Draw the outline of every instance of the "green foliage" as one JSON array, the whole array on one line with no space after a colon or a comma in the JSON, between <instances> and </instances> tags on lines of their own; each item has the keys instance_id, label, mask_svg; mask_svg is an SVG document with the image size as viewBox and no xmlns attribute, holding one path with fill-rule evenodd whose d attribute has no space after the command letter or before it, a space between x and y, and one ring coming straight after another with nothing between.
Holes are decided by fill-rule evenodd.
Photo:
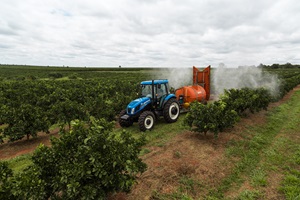
<instances>
[{"instance_id":1,"label":"green foliage","mask_svg":"<svg viewBox=\"0 0 300 200\"><path fill-rule=\"evenodd\" d=\"M54 124L59 124L63 126L76 119L88 121L89 117L93 116L97 118L104 118L110 121L114 120L116 115L135 97L134 88L137 85L127 81L111 80L102 81L96 80L79 80L57 81L48 81L34 80L36 81L10 82L4 82L0 83L0 122L7 125L4 129L0 139L5 136L11 141L22 139L25 136L31 136L35 137L39 131L48 132L49 127Z\"/></svg>"},{"instance_id":2,"label":"green foliage","mask_svg":"<svg viewBox=\"0 0 300 200\"><path fill-rule=\"evenodd\" d=\"M296 149L297 147L296 151L292 157L292 166L287 168L288 170L282 182L281 183L280 191L283 192L287 200L288 199L299 199L300 197L300 172L299 168L300 162L300 151L298 143L297 142Z\"/></svg>"},{"instance_id":3,"label":"green foliage","mask_svg":"<svg viewBox=\"0 0 300 200\"><path fill-rule=\"evenodd\" d=\"M299 100L300 94L297 90L289 101L273 109L269 113L267 122L263 125L259 126L253 126L245 129L243 139L234 140L233 142L227 143L227 145L231 152L226 158L229 163L233 162L234 166L230 168L232 172L222 179L221 184L211 191L209 194L217 199L226 199L225 195L233 191L237 191L238 188L241 189L242 184L250 182L254 190L245 190L240 193L238 199L262 199L267 198L264 193L266 188L269 188L274 186L269 179L274 173L279 174L290 172L293 174L292 169L297 169L299 173L296 157L299 156L299 138L295 137L298 133L299 128L291 129L290 130L291 122L293 127L299 127L299 112L300 104ZM286 182L282 183L282 190L287 197L288 193L292 195L299 194L298 188L293 186L300 185L292 179L289 184ZM294 195L286 199L296 199ZM281 194L276 197L282 199ZM298 174L294 170L294 175Z\"/></svg>"},{"instance_id":4,"label":"green foliage","mask_svg":"<svg viewBox=\"0 0 300 200\"><path fill-rule=\"evenodd\" d=\"M11 108L8 115L6 115L4 122L8 123L8 125L4 130L3 134L5 135L3 136L9 136L10 141L13 141L21 139L25 136L26 134L28 139L30 137L28 136L36 137L38 131L43 131L47 132L50 125L47 121L46 117L40 108L29 104L23 104L18 108Z\"/></svg>"},{"instance_id":5,"label":"green foliage","mask_svg":"<svg viewBox=\"0 0 300 200\"><path fill-rule=\"evenodd\" d=\"M142 78L141 80L147 80L149 76L148 77L147 73L156 70L152 68L124 68L126 67L119 68L115 68L109 67L105 68L103 67L99 68L91 67L92 68L84 67L72 67L38 66L11 65L0 65L0 79L9 80L14 79L19 76L23 76L28 77L33 75L39 79L49 78L49 74L54 73L59 73L65 77L69 77L75 73L80 77L84 79L108 79L106 78L113 79L122 78L122 80L134 80ZM123 76L124 73L127 76Z\"/></svg>"},{"instance_id":6,"label":"green foliage","mask_svg":"<svg viewBox=\"0 0 300 200\"><path fill-rule=\"evenodd\" d=\"M4 138L5 138L3 134L3 130L0 126L0 144L4 143Z\"/></svg>"},{"instance_id":7,"label":"green foliage","mask_svg":"<svg viewBox=\"0 0 300 200\"><path fill-rule=\"evenodd\" d=\"M12 183L11 181L10 183L10 177L14 176L12 171L8 166L8 164L9 163L0 161L0 199L11 199L13 197L11 193Z\"/></svg>"},{"instance_id":8,"label":"green foliage","mask_svg":"<svg viewBox=\"0 0 300 200\"><path fill-rule=\"evenodd\" d=\"M68 76L70 80L71 79L78 79L79 78L77 73L74 73Z\"/></svg>"},{"instance_id":9,"label":"green foliage","mask_svg":"<svg viewBox=\"0 0 300 200\"><path fill-rule=\"evenodd\" d=\"M11 193L13 196L12 200L13 199L38 199L36 200L43 199L49 199L47 198L49 195L47 189L48 184L47 180L41 179L42 174L43 172L36 165L32 165L22 172L14 176L11 181L15 184L11 187Z\"/></svg>"},{"instance_id":10,"label":"green foliage","mask_svg":"<svg viewBox=\"0 0 300 200\"><path fill-rule=\"evenodd\" d=\"M63 101L57 101L51 108L52 116L56 117L55 118L54 122L55 121L60 124L65 125L63 124L68 124L70 128L70 124L73 119L79 119L83 120L86 117L85 112L83 105L75 101L71 101L70 99L67 99Z\"/></svg>"},{"instance_id":11,"label":"green foliage","mask_svg":"<svg viewBox=\"0 0 300 200\"><path fill-rule=\"evenodd\" d=\"M255 89L244 88L240 89L233 89L225 90L223 95L220 100L215 102L204 105L198 102L193 102L190 107L190 112L186 115L184 123L192 128L193 131L200 132L204 132L205 134L209 131L214 133L217 138L218 133L223 131L227 128L233 127L235 123L238 119L238 115L241 116L248 110L253 113L253 112L257 112L263 109L267 109L267 107L271 100L271 96L267 89L261 88Z\"/></svg>"},{"instance_id":12,"label":"green foliage","mask_svg":"<svg viewBox=\"0 0 300 200\"><path fill-rule=\"evenodd\" d=\"M254 169L251 175L251 184L254 186L266 186L267 184L267 179L265 171L262 169L256 169L255 171Z\"/></svg>"},{"instance_id":13,"label":"green foliage","mask_svg":"<svg viewBox=\"0 0 300 200\"><path fill-rule=\"evenodd\" d=\"M136 98L135 90L138 82L149 78L148 73L151 69L129 68L82 68L60 67L16 66L1 65L0 68L0 76L3 79L0 83L0 124L7 124L0 136L0 142L5 138L12 141L31 136L35 137L40 130L46 132L52 124L59 124L63 127L68 124L73 120L78 119L87 121L91 115L97 118L104 118L110 121L115 120L116 115L132 100ZM240 115L244 114L247 110L254 112L261 109L265 109L269 101L269 95L263 91L266 89L258 89L250 95L246 93L248 89L236 90L226 90L228 96L223 99L227 106L232 105L228 110L234 110ZM270 72L277 74L281 80L280 93L277 97L281 97L298 84L300 83L300 72L299 68L283 69L279 68ZM57 75L70 78L70 80L48 80L50 74ZM16 81L16 78L21 76L26 77L24 81ZM80 79L71 79L72 75L80 77ZM236 98L235 95L241 95Z\"/></svg>"},{"instance_id":14,"label":"green foliage","mask_svg":"<svg viewBox=\"0 0 300 200\"><path fill-rule=\"evenodd\" d=\"M261 64L258 66L262 68L272 69L276 69L281 68L281 69L296 68L300 68L300 65L294 64L294 65L288 62L285 64L281 64L275 63L271 65L267 65Z\"/></svg>"},{"instance_id":15,"label":"green foliage","mask_svg":"<svg viewBox=\"0 0 300 200\"><path fill-rule=\"evenodd\" d=\"M15 78L17 81L23 81L27 78L23 76L19 76Z\"/></svg>"},{"instance_id":16,"label":"green foliage","mask_svg":"<svg viewBox=\"0 0 300 200\"><path fill-rule=\"evenodd\" d=\"M255 190L253 191L249 190L245 190L241 192L238 197L235 198L235 200L254 200L258 199L263 196L259 191Z\"/></svg>"},{"instance_id":17,"label":"green foliage","mask_svg":"<svg viewBox=\"0 0 300 200\"><path fill-rule=\"evenodd\" d=\"M21 155L14 158L10 159L6 162L8 162L9 169L10 168L12 169L14 174L16 174L24 171L28 166L32 165L32 161L31 159L32 155L30 154L23 154L25 155Z\"/></svg>"},{"instance_id":18,"label":"green foliage","mask_svg":"<svg viewBox=\"0 0 300 200\"><path fill-rule=\"evenodd\" d=\"M64 75L58 72L51 72L50 74L49 72L49 77L52 78L62 78L63 76Z\"/></svg>"},{"instance_id":19,"label":"green foliage","mask_svg":"<svg viewBox=\"0 0 300 200\"><path fill-rule=\"evenodd\" d=\"M298 170L291 170L285 177L282 183L282 187L280 189L285 195L286 199L290 200L295 199L299 199L300 197L300 171Z\"/></svg>"},{"instance_id":20,"label":"green foliage","mask_svg":"<svg viewBox=\"0 0 300 200\"><path fill-rule=\"evenodd\" d=\"M206 133L205 134L209 131L213 132L217 138L219 132L221 132L226 128L232 127L237 120L238 118L237 113L233 110L227 109L229 108L224 101L217 101L206 105L205 105L198 102L193 102L190 107L190 111L186 116L184 122L186 124L191 127L193 131L202 132Z\"/></svg>"},{"instance_id":21,"label":"green foliage","mask_svg":"<svg viewBox=\"0 0 300 200\"><path fill-rule=\"evenodd\" d=\"M234 89L224 90L224 94L222 95L220 99L225 102L230 108L230 109L234 110L241 116L245 111L249 110L251 113L258 112L263 109L267 110L267 107L271 101L271 96L268 90L263 88L252 89L248 88L244 88L240 89Z\"/></svg>"},{"instance_id":22,"label":"green foliage","mask_svg":"<svg viewBox=\"0 0 300 200\"><path fill-rule=\"evenodd\" d=\"M36 80L37 78L37 77L33 75L29 75L27 78L27 79L32 80Z\"/></svg>"},{"instance_id":23,"label":"green foliage","mask_svg":"<svg viewBox=\"0 0 300 200\"><path fill-rule=\"evenodd\" d=\"M144 138L138 139L134 139L131 134L125 131L119 134L112 132L114 122L107 122L105 119L97 120L91 117L90 126L86 128L86 124L78 120L72 122L72 129L68 132L63 133L60 138L51 138L52 147L48 147L41 145L34 153L32 157L33 164L22 172L18 174L8 181L9 189L14 198L37 199L104 199L108 193L119 191L128 192L135 181L137 175L145 171L147 167L138 156L141 150L141 146L145 144ZM6 189L0 183L0 191ZM10 172L6 165L4 170Z\"/></svg>"}]
</instances>

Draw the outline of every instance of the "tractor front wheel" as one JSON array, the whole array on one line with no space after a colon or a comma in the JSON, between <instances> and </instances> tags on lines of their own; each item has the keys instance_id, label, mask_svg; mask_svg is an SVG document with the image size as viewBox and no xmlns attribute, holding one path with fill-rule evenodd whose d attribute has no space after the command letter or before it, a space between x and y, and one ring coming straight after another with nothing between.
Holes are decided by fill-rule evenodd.
<instances>
[{"instance_id":1,"label":"tractor front wheel","mask_svg":"<svg viewBox=\"0 0 300 200\"><path fill-rule=\"evenodd\" d=\"M173 98L169 100L165 105L163 110L163 114L165 121L169 123L176 122L179 116L179 114L180 110L178 101L175 99Z\"/></svg>"},{"instance_id":2,"label":"tractor front wheel","mask_svg":"<svg viewBox=\"0 0 300 200\"><path fill-rule=\"evenodd\" d=\"M153 112L149 111L144 111L140 116L138 120L139 127L141 131L151 130L154 126L155 120L155 116Z\"/></svg>"},{"instance_id":3,"label":"tractor front wheel","mask_svg":"<svg viewBox=\"0 0 300 200\"><path fill-rule=\"evenodd\" d=\"M133 125L133 121L129 119L126 120L121 118L122 116L126 114L126 110L122 110L119 115L119 123L121 127L129 127Z\"/></svg>"}]
</instances>

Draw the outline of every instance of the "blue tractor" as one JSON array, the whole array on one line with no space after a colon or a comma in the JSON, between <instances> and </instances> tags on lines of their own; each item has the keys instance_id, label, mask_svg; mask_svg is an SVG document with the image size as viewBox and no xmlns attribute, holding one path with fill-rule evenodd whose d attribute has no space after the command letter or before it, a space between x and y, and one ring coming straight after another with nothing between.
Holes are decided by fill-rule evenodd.
<instances>
[{"instance_id":1,"label":"blue tractor","mask_svg":"<svg viewBox=\"0 0 300 200\"><path fill-rule=\"evenodd\" d=\"M136 99L129 103L126 109L121 111L119 117L119 124L123 127L127 127L131 126L134 122L138 122L139 127L141 131L151 130L154 126L155 122L159 117L163 116L164 120L168 123L176 122L179 116L180 111L180 107L175 95L175 94L170 93L170 89L168 84L168 80L151 80L141 82L141 87L140 98Z\"/></svg>"}]
</instances>

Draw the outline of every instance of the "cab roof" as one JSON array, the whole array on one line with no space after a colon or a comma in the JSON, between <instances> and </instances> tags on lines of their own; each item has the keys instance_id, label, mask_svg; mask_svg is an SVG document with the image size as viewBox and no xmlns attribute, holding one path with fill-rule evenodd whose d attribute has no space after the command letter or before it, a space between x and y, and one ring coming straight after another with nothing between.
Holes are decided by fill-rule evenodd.
<instances>
[{"instance_id":1,"label":"cab roof","mask_svg":"<svg viewBox=\"0 0 300 200\"><path fill-rule=\"evenodd\" d=\"M154 85L161 84L169 83L168 82L168 80L166 79L162 80L153 80L154 81ZM143 81L142 80L141 85L152 85L152 80L148 80L149 81Z\"/></svg>"}]
</instances>

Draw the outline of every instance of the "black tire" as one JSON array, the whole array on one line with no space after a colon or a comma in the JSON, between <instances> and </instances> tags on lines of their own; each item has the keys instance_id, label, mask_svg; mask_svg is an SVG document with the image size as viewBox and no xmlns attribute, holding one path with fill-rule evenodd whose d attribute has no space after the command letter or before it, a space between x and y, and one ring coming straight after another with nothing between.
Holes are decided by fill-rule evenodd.
<instances>
[{"instance_id":1,"label":"black tire","mask_svg":"<svg viewBox=\"0 0 300 200\"><path fill-rule=\"evenodd\" d=\"M163 116L164 118L167 123L171 123L176 122L179 116L180 110L179 104L177 100L173 98L169 100L168 101L165 105L163 111Z\"/></svg>"},{"instance_id":2,"label":"black tire","mask_svg":"<svg viewBox=\"0 0 300 200\"><path fill-rule=\"evenodd\" d=\"M151 130L154 126L155 120L155 116L153 112L149 111L144 111L140 116L138 120L139 127L141 131Z\"/></svg>"},{"instance_id":3,"label":"black tire","mask_svg":"<svg viewBox=\"0 0 300 200\"><path fill-rule=\"evenodd\" d=\"M119 115L119 123L121 127L129 127L133 125L133 121L129 119L129 120L120 119L122 118L120 117L126 114L126 110L122 110Z\"/></svg>"}]
</instances>

